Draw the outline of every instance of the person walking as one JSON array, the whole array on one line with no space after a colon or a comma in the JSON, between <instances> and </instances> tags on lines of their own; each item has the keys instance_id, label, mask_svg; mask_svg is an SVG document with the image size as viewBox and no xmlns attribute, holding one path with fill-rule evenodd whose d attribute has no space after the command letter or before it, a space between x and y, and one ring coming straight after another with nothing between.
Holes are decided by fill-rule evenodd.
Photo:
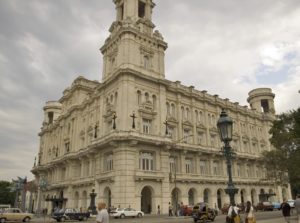
<instances>
[{"instance_id":1,"label":"person walking","mask_svg":"<svg viewBox=\"0 0 300 223\"><path fill-rule=\"evenodd\" d=\"M173 209L172 211L173 208L171 204L171 202L169 202L169 207L168 208L169 212L169 216L173 216Z\"/></svg>"},{"instance_id":2,"label":"person walking","mask_svg":"<svg viewBox=\"0 0 300 223\"><path fill-rule=\"evenodd\" d=\"M298 194L296 199L294 203L297 215L298 221L298 223L300 223L300 194Z\"/></svg>"},{"instance_id":3,"label":"person walking","mask_svg":"<svg viewBox=\"0 0 300 223\"><path fill-rule=\"evenodd\" d=\"M231 204L228 210L228 213L226 219L226 223L240 223L241 221L241 219L239 213L239 209L234 203L232 206Z\"/></svg>"},{"instance_id":4,"label":"person walking","mask_svg":"<svg viewBox=\"0 0 300 223\"><path fill-rule=\"evenodd\" d=\"M288 204L286 199L284 199L283 203L282 203L280 208L282 211L282 213L286 223L290 223L290 214L291 208L289 204Z\"/></svg>"},{"instance_id":5,"label":"person walking","mask_svg":"<svg viewBox=\"0 0 300 223\"><path fill-rule=\"evenodd\" d=\"M160 215L160 205L158 205L157 210L157 214Z\"/></svg>"},{"instance_id":6,"label":"person walking","mask_svg":"<svg viewBox=\"0 0 300 223\"><path fill-rule=\"evenodd\" d=\"M248 201L246 202L245 213L245 223L255 223L256 221L255 217L253 211L254 213L254 209L250 201Z\"/></svg>"},{"instance_id":7,"label":"person walking","mask_svg":"<svg viewBox=\"0 0 300 223\"><path fill-rule=\"evenodd\" d=\"M106 204L102 202L98 203L98 214L96 218L96 222L99 223L109 223L109 217L108 212L106 208Z\"/></svg>"}]
</instances>

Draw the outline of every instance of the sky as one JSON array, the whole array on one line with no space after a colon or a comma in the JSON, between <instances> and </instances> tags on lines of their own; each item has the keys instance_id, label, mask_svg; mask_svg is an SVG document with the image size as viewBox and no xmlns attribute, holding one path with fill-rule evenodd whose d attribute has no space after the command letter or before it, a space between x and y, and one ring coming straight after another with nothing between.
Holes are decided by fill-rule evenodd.
<instances>
[{"instance_id":1,"label":"sky","mask_svg":"<svg viewBox=\"0 0 300 223\"><path fill-rule=\"evenodd\" d=\"M207 90L209 94L217 94L222 98L228 98L233 102L238 102L242 105L247 105L248 92L254 88L269 87L275 94L275 109L278 114L300 107L300 27L300 0L294 0L189 0L155 0L156 6L153 11L153 22L168 44L165 61L166 78L173 81L178 81L187 86L193 85L198 90ZM43 119L43 107L46 101L59 100L64 89L71 85L72 81L80 75L92 80L102 81L102 56L99 50L108 36L111 23L115 20L115 8L112 0L0 0L0 158L0 180L10 180L19 176L34 179L30 172L39 148L39 133Z\"/></svg>"}]
</instances>

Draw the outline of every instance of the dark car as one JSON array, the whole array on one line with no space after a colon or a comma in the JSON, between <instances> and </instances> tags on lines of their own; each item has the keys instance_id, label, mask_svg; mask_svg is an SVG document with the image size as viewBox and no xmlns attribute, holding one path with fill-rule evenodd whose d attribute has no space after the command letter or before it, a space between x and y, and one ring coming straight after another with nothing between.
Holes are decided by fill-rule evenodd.
<instances>
[{"instance_id":1,"label":"dark car","mask_svg":"<svg viewBox=\"0 0 300 223\"><path fill-rule=\"evenodd\" d=\"M56 222L63 222L67 220L72 220L85 221L90 217L90 213L88 212L83 212L85 213L80 212L75 209L72 209L68 208L66 209L61 209L57 211L56 211L52 214L52 218L56 220L58 221Z\"/></svg>"},{"instance_id":2,"label":"dark car","mask_svg":"<svg viewBox=\"0 0 300 223\"><path fill-rule=\"evenodd\" d=\"M255 210L258 211L273 211L274 209L274 207L271 202L260 202L255 206Z\"/></svg>"},{"instance_id":3,"label":"dark car","mask_svg":"<svg viewBox=\"0 0 300 223\"><path fill-rule=\"evenodd\" d=\"M192 217L195 223L199 221L200 222L214 221L216 216L216 210L209 208L207 204L203 202L196 204L193 208Z\"/></svg>"}]
</instances>

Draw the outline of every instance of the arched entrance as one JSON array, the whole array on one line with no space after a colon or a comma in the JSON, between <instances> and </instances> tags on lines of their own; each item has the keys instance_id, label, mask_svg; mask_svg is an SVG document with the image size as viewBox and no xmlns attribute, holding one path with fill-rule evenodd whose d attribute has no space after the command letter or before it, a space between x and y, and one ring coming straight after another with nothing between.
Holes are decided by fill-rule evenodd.
<instances>
[{"instance_id":1,"label":"arched entrance","mask_svg":"<svg viewBox=\"0 0 300 223\"><path fill-rule=\"evenodd\" d=\"M207 187L203 192L203 198L205 203L211 204L211 192Z\"/></svg>"},{"instance_id":2,"label":"arched entrance","mask_svg":"<svg viewBox=\"0 0 300 223\"><path fill-rule=\"evenodd\" d=\"M246 201L245 200L246 194L246 190L244 189L242 189L240 193L241 202L243 205Z\"/></svg>"},{"instance_id":3,"label":"arched entrance","mask_svg":"<svg viewBox=\"0 0 300 223\"><path fill-rule=\"evenodd\" d=\"M195 203L195 189L190 189L188 192L188 204L190 205L194 205Z\"/></svg>"},{"instance_id":4,"label":"arched entrance","mask_svg":"<svg viewBox=\"0 0 300 223\"><path fill-rule=\"evenodd\" d=\"M221 189L218 189L217 192L217 205L218 209L221 209L222 207L222 193Z\"/></svg>"},{"instance_id":5,"label":"arched entrance","mask_svg":"<svg viewBox=\"0 0 300 223\"><path fill-rule=\"evenodd\" d=\"M145 213L150 214L152 210L152 191L150 187L148 186L147 186L143 188L141 192L141 211L143 211Z\"/></svg>"},{"instance_id":6,"label":"arched entrance","mask_svg":"<svg viewBox=\"0 0 300 223\"><path fill-rule=\"evenodd\" d=\"M83 191L82 196L81 206L85 211L87 208L87 192L85 191Z\"/></svg>"},{"instance_id":7,"label":"arched entrance","mask_svg":"<svg viewBox=\"0 0 300 223\"><path fill-rule=\"evenodd\" d=\"M105 202L107 205L107 207L111 207L111 191L109 187L106 187L104 191L104 194Z\"/></svg>"},{"instance_id":8,"label":"arched entrance","mask_svg":"<svg viewBox=\"0 0 300 223\"><path fill-rule=\"evenodd\" d=\"M251 199L252 205L256 205L257 203L257 194L255 189L252 189L251 192Z\"/></svg>"},{"instance_id":9,"label":"arched entrance","mask_svg":"<svg viewBox=\"0 0 300 223\"><path fill-rule=\"evenodd\" d=\"M272 189L269 189L269 201L273 202L276 200L274 198L275 194Z\"/></svg>"},{"instance_id":10,"label":"arched entrance","mask_svg":"<svg viewBox=\"0 0 300 223\"><path fill-rule=\"evenodd\" d=\"M74 197L74 207L77 209L79 209L79 195L78 191L76 191Z\"/></svg>"},{"instance_id":11,"label":"arched entrance","mask_svg":"<svg viewBox=\"0 0 300 223\"><path fill-rule=\"evenodd\" d=\"M172 203L173 209L173 213L177 214L176 211L178 210L180 201L181 201L181 192L178 188L174 188L172 191L171 198L172 196Z\"/></svg>"},{"instance_id":12,"label":"arched entrance","mask_svg":"<svg viewBox=\"0 0 300 223\"><path fill-rule=\"evenodd\" d=\"M265 193L264 189L260 189L259 200L260 202L264 202L265 200Z\"/></svg>"}]
</instances>

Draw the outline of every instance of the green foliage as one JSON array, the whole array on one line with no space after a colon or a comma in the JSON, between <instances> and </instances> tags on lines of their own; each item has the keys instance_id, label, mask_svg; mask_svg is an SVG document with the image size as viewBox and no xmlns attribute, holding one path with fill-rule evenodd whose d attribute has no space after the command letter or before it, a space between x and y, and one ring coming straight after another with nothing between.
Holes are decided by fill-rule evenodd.
<instances>
[{"instance_id":1,"label":"green foliage","mask_svg":"<svg viewBox=\"0 0 300 223\"><path fill-rule=\"evenodd\" d=\"M15 197L15 193L10 191L10 186L12 186L12 183L11 183L7 181L0 181L0 204L9 204L13 206L14 204Z\"/></svg>"},{"instance_id":2,"label":"green foliage","mask_svg":"<svg viewBox=\"0 0 300 223\"><path fill-rule=\"evenodd\" d=\"M277 120L274 121L273 126L270 130L271 137L270 141L275 148L275 150L269 151L263 153L263 160L268 173L267 175L270 179L275 180L276 183L285 183L284 178L284 171L288 172L289 180L293 191L300 193L300 127L300 107L296 110L290 111L286 113L279 115Z\"/></svg>"},{"instance_id":3,"label":"green foliage","mask_svg":"<svg viewBox=\"0 0 300 223\"><path fill-rule=\"evenodd\" d=\"M287 177L288 167L287 162L287 158L282 152L282 151L277 150L274 150L270 151L265 151L262 153L264 161L265 166L267 170L266 177L269 180L271 180L277 184L282 185L286 185L289 181Z\"/></svg>"}]
</instances>

